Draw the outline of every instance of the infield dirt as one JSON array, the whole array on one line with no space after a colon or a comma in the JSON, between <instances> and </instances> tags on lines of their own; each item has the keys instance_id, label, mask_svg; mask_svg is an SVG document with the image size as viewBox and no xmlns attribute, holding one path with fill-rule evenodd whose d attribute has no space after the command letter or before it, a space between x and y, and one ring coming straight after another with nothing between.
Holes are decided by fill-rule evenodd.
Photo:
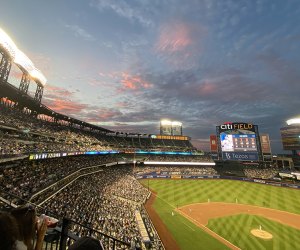
<instances>
[{"instance_id":1,"label":"infield dirt","mask_svg":"<svg viewBox=\"0 0 300 250\"><path fill-rule=\"evenodd\" d=\"M201 224L205 226L208 224L209 219L227 216L241 214L249 214L262 216L264 217L295 228L300 230L300 215L284 211L276 210L274 209L248 205L231 203L213 202L209 202L205 203L198 203L185 206L179 208L179 211L181 211L181 214L186 215Z\"/></svg>"},{"instance_id":2,"label":"infield dirt","mask_svg":"<svg viewBox=\"0 0 300 250\"><path fill-rule=\"evenodd\" d=\"M199 203L187 205L179 208L176 211L197 225L205 231L227 246L232 249L240 249L205 226L208 224L209 219L218 218L234 215L243 214L249 214L262 216L264 217L298 229L300 229L300 215L278 210L268 208L260 207L249 205L229 203L215 202L209 202L205 203Z\"/></svg>"}]
</instances>

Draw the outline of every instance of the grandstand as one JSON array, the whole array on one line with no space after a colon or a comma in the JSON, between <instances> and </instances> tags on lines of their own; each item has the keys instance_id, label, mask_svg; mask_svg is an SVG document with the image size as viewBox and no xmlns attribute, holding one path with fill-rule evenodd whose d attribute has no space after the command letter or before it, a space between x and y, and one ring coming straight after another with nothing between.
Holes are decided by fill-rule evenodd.
<instances>
[{"instance_id":1,"label":"grandstand","mask_svg":"<svg viewBox=\"0 0 300 250\"><path fill-rule=\"evenodd\" d=\"M8 209L32 203L40 215L44 213L59 220L56 228L47 231L45 238L46 249L55 246L64 249L75 240L85 235L89 235L99 239L103 242L105 249L128 249L133 246L137 249L165 249L160 240L143 205L151 193L134 178L132 164L138 159L144 159L153 153L170 154L191 154L196 152L188 138L184 139L157 138L153 135L116 132L78 120L56 112L42 103L42 97L46 79L25 54L19 50L7 35L1 29L0 42L1 61L0 67L0 205L2 210ZM22 75L18 89L7 81L13 64L17 65ZM37 86L34 98L27 93L31 81L35 82Z\"/></svg>"},{"instance_id":2,"label":"grandstand","mask_svg":"<svg viewBox=\"0 0 300 250\"><path fill-rule=\"evenodd\" d=\"M251 180L281 180L278 167L269 167L252 164L247 166L236 164L217 166L209 155L194 148L188 136L182 136L181 124L179 134L171 132L173 136L119 132L109 130L57 112L44 105L42 101L43 90L47 79L35 68L33 64L1 31L0 50L1 59L0 68L0 208L4 210L28 204L33 204L39 214L45 214L58 219L57 227L48 230L44 242L44 249L65 249L81 237L88 235L101 240L106 249L166 249L152 222L145 205L151 195L149 188L142 185L138 180L145 178L204 178L239 177ZM18 89L7 81L12 63L17 64L22 74ZM31 80L38 84L34 98L28 95L28 86Z\"/></svg>"}]
</instances>

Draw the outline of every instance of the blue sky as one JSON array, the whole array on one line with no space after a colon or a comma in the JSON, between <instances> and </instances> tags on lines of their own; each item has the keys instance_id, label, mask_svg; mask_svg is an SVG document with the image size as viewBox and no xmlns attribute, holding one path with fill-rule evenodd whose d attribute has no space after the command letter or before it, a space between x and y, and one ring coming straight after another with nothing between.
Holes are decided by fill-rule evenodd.
<instances>
[{"instance_id":1,"label":"blue sky","mask_svg":"<svg viewBox=\"0 0 300 250\"><path fill-rule=\"evenodd\" d=\"M261 133L269 133L274 153L282 151L279 129L284 126L286 119L300 115L300 1L296 0L190 0L186 1L176 0L63 0L42 1L38 0L13 0L2 2L0 10L0 27L7 32L16 44L34 63L41 70L49 81L44 92L43 103L57 111L116 131L150 133L159 133L159 122L162 117L182 121L184 134L192 137L195 145L201 149L208 149L209 135L215 133L215 126L227 121L250 122L258 125ZM19 70L15 67L12 71L10 82L18 85ZM30 88L34 90L34 83Z\"/></svg>"}]
</instances>

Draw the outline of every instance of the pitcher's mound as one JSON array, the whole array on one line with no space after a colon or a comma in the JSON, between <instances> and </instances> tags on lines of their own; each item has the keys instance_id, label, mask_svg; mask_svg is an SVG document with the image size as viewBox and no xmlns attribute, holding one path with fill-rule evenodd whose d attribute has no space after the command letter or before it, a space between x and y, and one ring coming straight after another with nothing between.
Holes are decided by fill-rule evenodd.
<instances>
[{"instance_id":1,"label":"pitcher's mound","mask_svg":"<svg viewBox=\"0 0 300 250\"><path fill-rule=\"evenodd\" d=\"M252 234L256 237L266 240L271 240L273 237L274 236L270 233L266 231L258 229L252 229L251 231L251 235Z\"/></svg>"}]
</instances>

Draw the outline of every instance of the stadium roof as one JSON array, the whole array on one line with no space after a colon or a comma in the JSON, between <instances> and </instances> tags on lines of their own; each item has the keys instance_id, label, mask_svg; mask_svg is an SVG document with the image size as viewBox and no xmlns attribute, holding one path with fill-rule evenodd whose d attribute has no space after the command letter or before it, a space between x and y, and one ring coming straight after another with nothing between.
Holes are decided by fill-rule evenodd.
<instances>
[{"instance_id":1,"label":"stadium roof","mask_svg":"<svg viewBox=\"0 0 300 250\"><path fill-rule=\"evenodd\" d=\"M27 72L36 83L41 86L45 86L47 80L43 74L36 68L31 60L21 51L20 51L10 37L0 28L0 46L13 61L23 72Z\"/></svg>"},{"instance_id":2,"label":"stadium roof","mask_svg":"<svg viewBox=\"0 0 300 250\"><path fill-rule=\"evenodd\" d=\"M299 117L297 118L293 118L286 121L288 125L300 124L300 118Z\"/></svg>"}]
</instances>

